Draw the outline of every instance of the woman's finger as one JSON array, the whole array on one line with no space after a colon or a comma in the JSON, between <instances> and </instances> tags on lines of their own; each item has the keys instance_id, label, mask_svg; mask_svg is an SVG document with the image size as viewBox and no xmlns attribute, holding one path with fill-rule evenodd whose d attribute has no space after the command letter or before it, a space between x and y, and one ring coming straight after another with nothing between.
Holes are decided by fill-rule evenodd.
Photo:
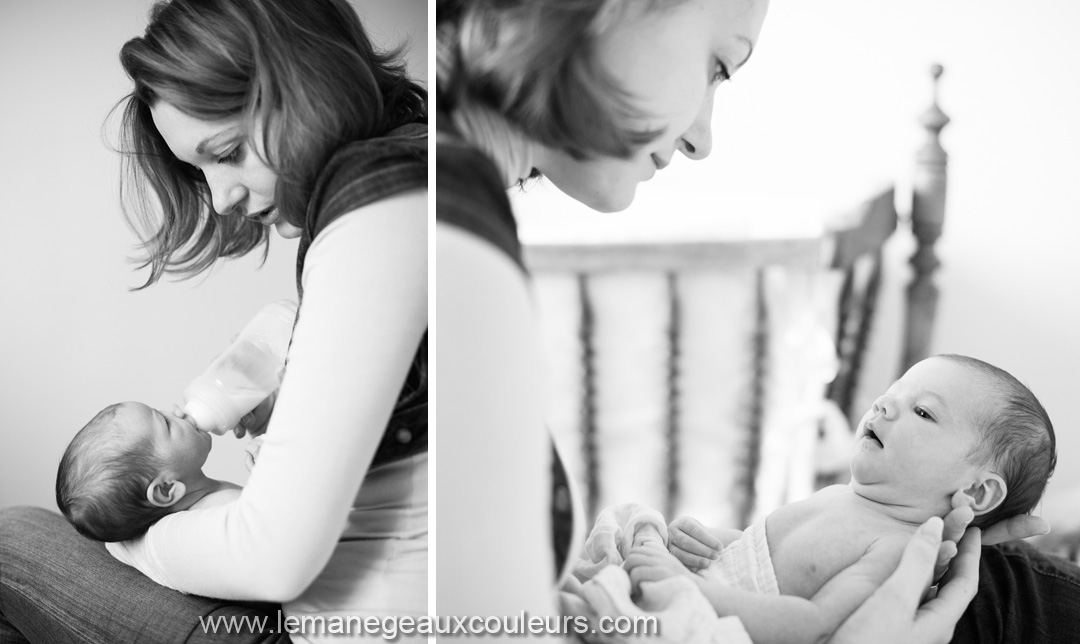
<instances>
[{"instance_id":1,"label":"woman's finger","mask_svg":"<svg viewBox=\"0 0 1080 644\"><path fill-rule=\"evenodd\" d=\"M942 541L939 548L937 560L935 566L934 578L937 579L943 575L950 562L957 552L956 544L952 541Z\"/></svg>"},{"instance_id":2,"label":"woman's finger","mask_svg":"<svg viewBox=\"0 0 1080 644\"><path fill-rule=\"evenodd\" d=\"M986 528L982 534L982 545L993 545L1012 540L1024 539L1029 537L1047 534L1050 530L1049 524L1041 517L1030 515L1018 515L998 522Z\"/></svg>"},{"instance_id":3,"label":"woman's finger","mask_svg":"<svg viewBox=\"0 0 1080 644\"><path fill-rule=\"evenodd\" d=\"M929 587L934 566L937 559L944 522L938 517L932 517L919 528L916 534L906 545L900 562L895 570L874 595L882 594L898 614L913 614L925 588Z\"/></svg>"},{"instance_id":4,"label":"woman's finger","mask_svg":"<svg viewBox=\"0 0 1080 644\"><path fill-rule=\"evenodd\" d=\"M981 553L981 531L977 528L971 528L958 545L958 553L937 592L937 596L920 607L916 619L914 641L930 641L934 639L945 641L950 640L956 624L974 597L978 588L979 570L979 561Z\"/></svg>"},{"instance_id":5,"label":"woman's finger","mask_svg":"<svg viewBox=\"0 0 1080 644\"><path fill-rule=\"evenodd\" d=\"M968 503L971 498L960 491L953 498L953 508L944 518L944 525L942 537L942 541L947 541L958 542L963 536L966 529L974 518L974 512ZM957 498L962 496L962 500Z\"/></svg>"}]
</instances>

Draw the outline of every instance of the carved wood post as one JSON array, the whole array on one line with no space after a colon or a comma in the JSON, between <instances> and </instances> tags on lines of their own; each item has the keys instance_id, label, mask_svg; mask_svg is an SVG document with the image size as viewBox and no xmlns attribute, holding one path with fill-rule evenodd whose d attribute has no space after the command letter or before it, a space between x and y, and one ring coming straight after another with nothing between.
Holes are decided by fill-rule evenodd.
<instances>
[{"instance_id":1,"label":"carved wood post","mask_svg":"<svg viewBox=\"0 0 1080 644\"><path fill-rule=\"evenodd\" d=\"M928 355L932 328L939 291L933 282L933 273L940 265L933 246L941 234L945 211L947 167L947 154L940 143L940 132L951 120L938 106L938 83L943 71L942 65L934 65L931 71L933 78L933 104L919 119L927 133L927 140L917 153L913 184L913 196L911 220L912 231L917 241L917 248L910 261L913 268L912 280L907 289L907 324L900 373Z\"/></svg>"},{"instance_id":2,"label":"carved wood post","mask_svg":"<svg viewBox=\"0 0 1080 644\"><path fill-rule=\"evenodd\" d=\"M666 464L665 516L674 517L679 507L680 495L681 444L679 427L680 419L679 363L681 349L681 339L680 335L681 315L677 273L672 271L666 275L669 310L669 322L667 336L667 386L665 430Z\"/></svg>"}]
</instances>

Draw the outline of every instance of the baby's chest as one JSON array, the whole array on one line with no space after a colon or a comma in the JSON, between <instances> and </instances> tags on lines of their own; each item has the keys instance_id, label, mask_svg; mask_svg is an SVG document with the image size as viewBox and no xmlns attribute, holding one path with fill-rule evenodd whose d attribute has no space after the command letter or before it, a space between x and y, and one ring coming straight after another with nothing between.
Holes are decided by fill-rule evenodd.
<instances>
[{"instance_id":1,"label":"baby's chest","mask_svg":"<svg viewBox=\"0 0 1080 644\"><path fill-rule=\"evenodd\" d=\"M781 593L809 598L815 594L829 579L858 560L881 533L867 524L865 520L840 513L824 512L812 516L784 517L769 517L767 532L772 561Z\"/></svg>"}]
</instances>

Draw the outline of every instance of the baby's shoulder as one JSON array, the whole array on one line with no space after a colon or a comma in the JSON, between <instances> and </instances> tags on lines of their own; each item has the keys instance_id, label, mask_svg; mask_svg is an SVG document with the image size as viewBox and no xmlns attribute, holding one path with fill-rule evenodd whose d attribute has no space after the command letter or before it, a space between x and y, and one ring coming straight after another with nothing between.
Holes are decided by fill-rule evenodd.
<instances>
[{"instance_id":1,"label":"baby's shoulder","mask_svg":"<svg viewBox=\"0 0 1080 644\"><path fill-rule=\"evenodd\" d=\"M220 489L203 497L193 504L188 510L193 510L202 509L224 505L234 502L239 496L242 489L240 486L230 483L224 483Z\"/></svg>"}]
</instances>

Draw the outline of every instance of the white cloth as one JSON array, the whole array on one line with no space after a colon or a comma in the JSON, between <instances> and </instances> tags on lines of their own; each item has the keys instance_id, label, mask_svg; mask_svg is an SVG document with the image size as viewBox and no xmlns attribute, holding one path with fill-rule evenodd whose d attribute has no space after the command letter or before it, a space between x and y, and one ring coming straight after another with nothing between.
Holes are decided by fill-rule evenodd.
<instances>
[{"instance_id":1,"label":"white cloth","mask_svg":"<svg viewBox=\"0 0 1080 644\"><path fill-rule=\"evenodd\" d=\"M635 641L700 644L752 644L738 616L718 617L712 605L689 577L675 577L655 582L642 583L639 596L633 598L630 579L621 565L629 552L638 526L649 525L656 527L665 543L669 534L663 516L654 510L637 504L622 504L606 508L600 513L574 569L574 575L564 585L559 596L564 614L586 616L593 622L593 632L583 635L586 641L608 644ZM596 621L603 616L652 617L657 620L658 632L632 635L601 634Z\"/></svg>"},{"instance_id":2,"label":"white cloth","mask_svg":"<svg viewBox=\"0 0 1080 644\"><path fill-rule=\"evenodd\" d=\"M779 595L778 581L772 564L766 534L764 518L745 530L740 538L726 546L722 551L720 558L698 574L707 579L718 580L731 587L764 594Z\"/></svg>"}]
</instances>

